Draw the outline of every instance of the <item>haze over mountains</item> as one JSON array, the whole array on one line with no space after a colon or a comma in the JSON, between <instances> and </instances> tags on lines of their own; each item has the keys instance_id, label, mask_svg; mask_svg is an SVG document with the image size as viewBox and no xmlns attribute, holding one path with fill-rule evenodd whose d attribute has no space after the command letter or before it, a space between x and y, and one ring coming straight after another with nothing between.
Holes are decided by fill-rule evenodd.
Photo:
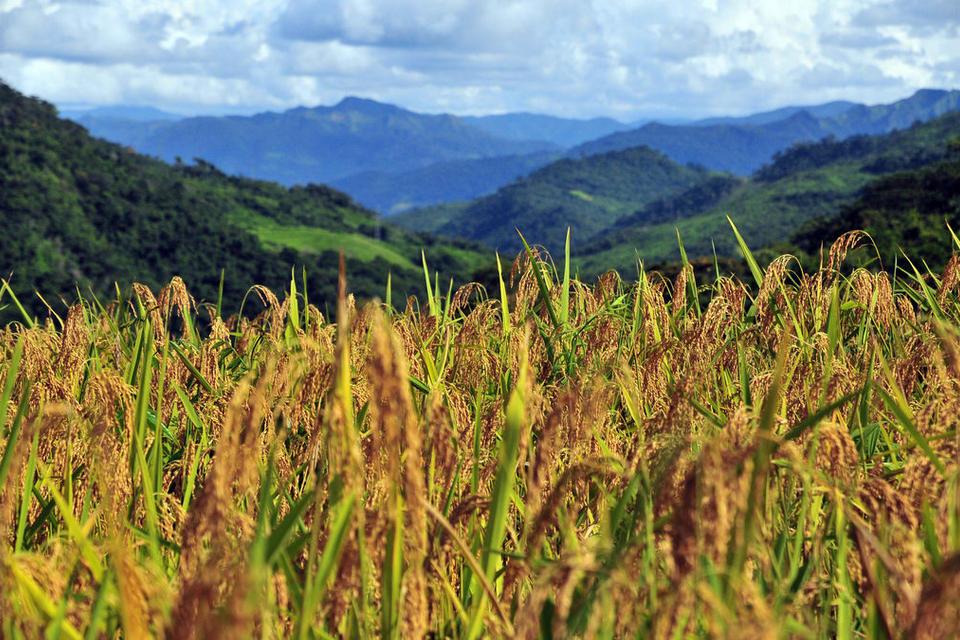
<instances>
[{"instance_id":1,"label":"haze over mountains","mask_svg":"<svg viewBox=\"0 0 960 640\"><path fill-rule=\"evenodd\" d=\"M656 200L675 196L705 180L711 173L706 169L678 164L653 149L641 146L583 158L565 158L540 169L529 176L464 206L449 206L404 213L392 219L412 229L426 230L450 237L467 237L509 254L523 249L516 229L552 250L561 250L567 227L571 227L581 239L589 238L603 231L621 217Z\"/></svg>"},{"instance_id":2,"label":"haze over mountains","mask_svg":"<svg viewBox=\"0 0 960 640\"><path fill-rule=\"evenodd\" d=\"M127 129L113 131L92 127L91 132L131 146L139 151L167 160L201 158L215 164L228 173L276 181L286 185L328 182L364 171L381 170L401 171L425 166L434 162L466 158L481 158L539 151L552 148L549 143L506 140L495 137L452 116L416 114L394 106L357 98L346 98L333 107L297 108L281 113L263 113L250 116L196 117L160 124L148 123L135 133Z\"/></svg>"},{"instance_id":3,"label":"haze over mountains","mask_svg":"<svg viewBox=\"0 0 960 640\"><path fill-rule=\"evenodd\" d=\"M507 114L483 116L469 116L462 119L467 122L499 137L516 140L544 140L563 147L570 147L617 132L629 130L632 126L610 118L596 118L583 120L528 113L507 113Z\"/></svg>"},{"instance_id":4,"label":"haze over mountains","mask_svg":"<svg viewBox=\"0 0 960 640\"><path fill-rule=\"evenodd\" d=\"M794 106L745 116L710 118L684 124L645 123L637 127L608 118L581 120L526 113L463 117L422 114L367 99L347 98L332 107L302 107L279 113L263 113L251 116L209 116L184 118L148 108L103 108L84 113L66 113L95 134L165 160L203 158L228 173L276 181L286 185L327 182L348 192L359 202L387 216L422 206L471 200L488 194L564 156L585 157L644 145L657 150L674 161L747 176L793 143L868 133L883 133L960 108L960 91L923 90L893 104L869 106L844 100L803 107Z\"/></svg>"}]
</instances>

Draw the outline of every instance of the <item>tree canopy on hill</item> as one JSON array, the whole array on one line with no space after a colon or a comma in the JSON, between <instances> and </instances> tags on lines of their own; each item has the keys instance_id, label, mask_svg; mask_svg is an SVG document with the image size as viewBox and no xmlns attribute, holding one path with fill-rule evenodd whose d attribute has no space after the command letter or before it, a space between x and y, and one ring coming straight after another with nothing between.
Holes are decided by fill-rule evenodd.
<instances>
[{"instance_id":1,"label":"tree canopy on hill","mask_svg":"<svg viewBox=\"0 0 960 640\"><path fill-rule=\"evenodd\" d=\"M808 254L815 256L835 238L846 231L863 230L870 235L881 259L888 268L898 259L902 260L901 250L910 249L911 258L921 260L936 270L941 269L956 249L951 243L946 228L947 223L956 231L960 230L960 150L955 158L919 169L900 172L880 179L869 185L857 200L842 210L838 215L813 221L798 231L792 241ZM873 256L873 247L867 247L861 252Z\"/></svg>"}]
</instances>

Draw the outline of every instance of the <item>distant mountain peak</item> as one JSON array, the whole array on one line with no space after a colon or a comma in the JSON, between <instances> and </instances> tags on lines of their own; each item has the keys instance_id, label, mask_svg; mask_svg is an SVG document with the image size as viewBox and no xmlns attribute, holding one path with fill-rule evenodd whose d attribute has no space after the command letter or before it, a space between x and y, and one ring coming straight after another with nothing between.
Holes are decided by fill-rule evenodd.
<instances>
[{"instance_id":1,"label":"distant mountain peak","mask_svg":"<svg viewBox=\"0 0 960 640\"><path fill-rule=\"evenodd\" d=\"M353 96L346 96L331 108L337 111L354 111L371 114L400 112L405 110L395 105L374 100L373 99Z\"/></svg>"},{"instance_id":2,"label":"distant mountain peak","mask_svg":"<svg viewBox=\"0 0 960 640\"><path fill-rule=\"evenodd\" d=\"M951 93L950 91L942 89L926 88L921 88L910 97L914 99L933 100L937 100Z\"/></svg>"}]
</instances>

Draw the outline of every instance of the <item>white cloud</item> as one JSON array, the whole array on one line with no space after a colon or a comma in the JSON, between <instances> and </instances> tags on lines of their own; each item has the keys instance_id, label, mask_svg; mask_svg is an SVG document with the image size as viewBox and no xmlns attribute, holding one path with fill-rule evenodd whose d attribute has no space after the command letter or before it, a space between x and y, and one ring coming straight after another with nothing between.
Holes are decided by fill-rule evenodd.
<instances>
[{"instance_id":1,"label":"white cloud","mask_svg":"<svg viewBox=\"0 0 960 640\"><path fill-rule=\"evenodd\" d=\"M481 112L530 109L567 115L678 116L750 111L792 103L807 103L843 98L872 102L896 99L921 86L960 86L960 17L955 0L924 2L876 0L769 0L677 0L667 3L639 0L131 0L78 1L0 0L0 76L25 90L61 103L138 103L183 110L277 109L302 104L331 103L348 94L359 94L426 111Z\"/></svg>"}]
</instances>

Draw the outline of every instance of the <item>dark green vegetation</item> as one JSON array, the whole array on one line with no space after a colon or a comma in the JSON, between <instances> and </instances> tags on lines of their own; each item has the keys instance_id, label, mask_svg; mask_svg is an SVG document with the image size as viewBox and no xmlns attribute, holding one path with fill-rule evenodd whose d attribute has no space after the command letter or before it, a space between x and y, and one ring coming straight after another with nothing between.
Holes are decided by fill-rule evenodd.
<instances>
[{"instance_id":1,"label":"dark green vegetation","mask_svg":"<svg viewBox=\"0 0 960 640\"><path fill-rule=\"evenodd\" d=\"M711 175L703 169L681 166L655 151L640 147L578 159L563 159L539 170L527 177L465 207L445 206L429 211L418 211L396 217L399 223L414 228L428 227L443 235L468 237L507 253L518 251L522 247L516 228L553 251L562 249L567 226L573 228L580 238L589 238L616 223L619 218L650 202L681 193Z\"/></svg>"},{"instance_id":2,"label":"dark green vegetation","mask_svg":"<svg viewBox=\"0 0 960 640\"><path fill-rule=\"evenodd\" d=\"M463 201L489 194L506 185L559 158L561 153L546 151L532 154L475 159L452 160L402 172L379 171L362 173L331 182L333 186L346 192L363 205L387 215L391 215L413 208L449 202Z\"/></svg>"},{"instance_id":3,"label":"dark green vegetation","mask_svg":"<svg viewBox=\"0 0 960 640\"><path fill-rule=\"evenodd\" d=\"M902 267L907 268L902 251L910 250L910 256L919 258L935 269L945 264L952 254L950 245L944 237L943 231L945 223L955 230L960 229L960 143L955 142L951 159L920 168L896 173L871 183L853 203L844 208L837 216L817 219L801 228L791 240L807 255L817 256L822 248L829 245L830 239L848 231L863 230L870 234L873 244L860 252L861 259L870 259L877 253L889 269L896 259ZM923 263L917 265L924 272Z\"/></svg>"},{"instance_id":4,"label":"dark green vegetation","mask_svg":"<svg viewBox=\"0 0 960 640\"><path fill-rule=\"evenodd\" d=\"M949 141L960 136L960 114L954 113L908 129L880 136L862 136L840 141L829 140L797 146L777 156L773 162L739 185L728 182L725 189L712 190L700 185L674 202L689 202L690 206L657 205L650 211L640 210L618 227L580 245L581 267L586 273L598 273L614 267L627 274L634 271L637 255L651 265L676 260L678 230L690 256L711 256L715 250L720 257L736 256L740 252L728 231L726 216L731 216L754 247L776 246L777 250L794 250L788 241L797 230L811 220L832 218L857 199L863 189L884 176L897 172L922 168L947 159L953 152ZM659 209L672 210L673 218L658 220L654 214ZM916 247L913 255L924 256L922 247ZM907 214L909 209L898 209L896 215ZM941 221L933 232L943 232Z\"/></svg>"},{"instance_id":5,"label":"dark green vegetation","mask_svg":"<svg viewBox=\"0 0 960 640\"><path fill-rule=\"evenodd\" d=\"M328 182L366 171L405 171L448 160L483 158L535 152L554 148L549 143L508 140L496 137L453 116L417 114L392 105L348 97L333 107L297 108L280 113L263 113L252 116L194 117L172 122L134 123L128 128L93 128L93 132L111 136L115 142L129 145L141 152L172 162L178 157L188 160L197 157L213 163L227 173L275 181L285 185Z\"/></svg>"},{"instance_id":6,"label":"dark green vegetation","mask_svg":"<svg viewBox=\"0 0 960 640\"><path fill-rule=\"evenodd\" d=\"M960 134L960 116L954 111L960 92L923 91L894 105L871 107L846 103L832 103L811 108L819 118L802 109L792 108L704 125L697 124L687 127L689 143L735 159L745 129L780 137L765 150L773 157L748 179L678 164L644 146L555 162L487 197L470 202L441 205L402 213L395 221L408 228L450 236L470 238L509 253L520 247L516 229L543 242L553 253L561 249L566 226L572 227L578 266L586 276L613 268L625 275L635 273L637 257L657 266L676 262L678 230L691 258L736 258L739 252L727 228L726 215L733 217L753 246L795 251L790 236L811 220L833 218L856 199L862 190L878 178L897 172L921 168L943 160L950 153L946 142ZM834 130L887 130L912 120L918 123L884 134L829 137L776 150L797 135L795 127L807 129L810 138L831 133L823 123L830 121ZM652 124L644 130L668 133L682 128ZM947 112L924 123L923 117ZM717 137L717 132L728 132L733 138Z\"/></svg>"},{"instance_id":7,"label":"dark green vegetation","mask_svg":"<svg viewBox=\"0 0 960 640\"><path fill-rule=\"evenodd\" d=\"M322 306L335 292L337 255L341 249L346 253L352 291L362 296L383 295L389 271L397 297L420 290L422 279L420 249L425 248L431 268L467 277L487 259L484 254L466 243L439 241L385 224L340 193L319 185L288 189L272 183L228 177L207 163L171 166L89 136L81 126L59 119L52 105L22 96L0 82L0 211L5 225L0 241L0 268L27 307L36 312L44 306L32 293L40 290L59 309L58 297L74 298L77 289L110 295L115 279L125 283L140 281L154 287L178 274L189 280L193 292L206 301L216 301L223 271L225 308L235 309L251 284L264 284L278 289L289 285L293 266L299 281L305 268L309 296Z\"/></svg>"},{"instance_id":8,"label":"dark green vegetation","mask_svg":"<svg viewBox=\"0 0 960 640\"><path fill-rule=\"evenodd\" d=\"M573 153L587 155L644 145L661 151L671 158L682 163L693 162L714 169L746 175L758 169L776 153L798 142L818 140L829 135L841 138L859 134L880 134L907 127L918 121L925 121L960 108L960 91L921 90L910 97L892 104L871 106L834 103L803 109L792 108L740 119L720 119L680 126L672 126L654 123L629 131L616 133L574 148ZM774 119L783 114L789 114L783 119Z\"/></svg>"}]
</instances>

